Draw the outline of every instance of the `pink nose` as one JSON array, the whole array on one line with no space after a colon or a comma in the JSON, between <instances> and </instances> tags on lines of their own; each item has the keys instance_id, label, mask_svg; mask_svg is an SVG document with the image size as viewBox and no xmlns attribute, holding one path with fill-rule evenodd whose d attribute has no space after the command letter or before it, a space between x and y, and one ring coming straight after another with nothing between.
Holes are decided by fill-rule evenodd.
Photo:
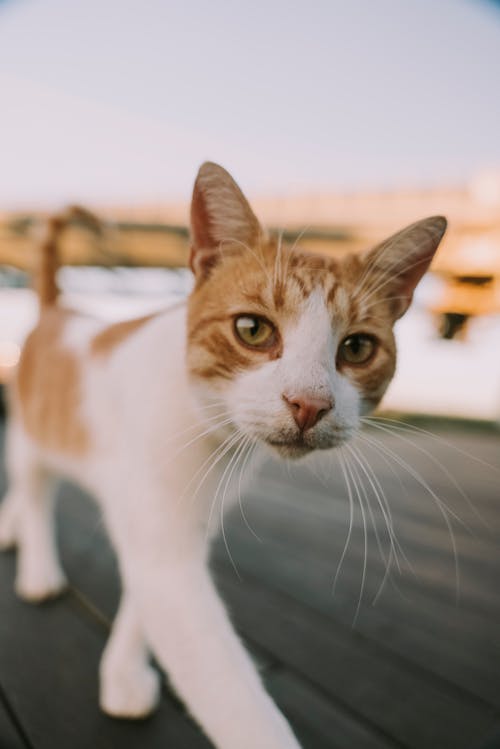
<instances>
[{"instance_id":1,"label":"pink nose","mask_svg":"<svg viewBox=\"0 0 500 749\"><path fill-rule=\"evenodd\" d=\"M283 398L287 404L300 430L305 431L311 428L324 416L331 410L333 403L331 399L310 396L301 394L297 395L287 395L283 394Z\"/></svg>"}]
</instances>

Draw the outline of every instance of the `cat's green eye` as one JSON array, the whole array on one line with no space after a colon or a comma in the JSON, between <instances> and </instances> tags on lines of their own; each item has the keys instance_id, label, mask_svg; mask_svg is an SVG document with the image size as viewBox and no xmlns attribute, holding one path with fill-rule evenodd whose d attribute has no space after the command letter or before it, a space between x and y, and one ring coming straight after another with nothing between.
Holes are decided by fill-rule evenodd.
<instances>
[{"instance_id":1,"label":"cat's green eye","mask_svg":"<svg viewBox=\"0 0 500 749\"><path fill-rule=\"evenodd\" d=\"M271 346L274 342L275 338L275 329L270 322L258 316L248 315L241 315L235 319L234 325L236 334L241 341L247 345L258 348L263 348Z\"/></svg>"},{"instance_id":2,"label":"cat's green eye","mask_svg":"<svg viewBox=\"0 0 500 749\"><path fill-rule=\"evenodd\" d=\"M349 364L365 364L370 360L375 352L377 344L373 337L365 334L354 334L347 337L340 345L338 354L340 361Z\"/></svg>"}]
</instances>

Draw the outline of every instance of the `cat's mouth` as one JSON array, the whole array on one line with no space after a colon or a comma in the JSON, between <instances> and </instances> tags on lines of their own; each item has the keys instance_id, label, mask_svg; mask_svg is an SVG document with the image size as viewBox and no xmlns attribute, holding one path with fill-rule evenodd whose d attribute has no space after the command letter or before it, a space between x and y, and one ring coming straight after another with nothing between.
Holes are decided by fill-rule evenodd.
<instances>
[{"instance_id":1,"label":"cat's mouth","mask_svg":"<svg viewBox=\"0 0 500 749\"><path fill-rule=\"evenodd\" d=\"M344 429L340 429L325 435L315 435L314 433L302 432L292 435L267 436L264 441L273 448L283 457L299 458L315 450L326 450L341 446L352 436L354 430Z\"/></svg>"}]
</instances>

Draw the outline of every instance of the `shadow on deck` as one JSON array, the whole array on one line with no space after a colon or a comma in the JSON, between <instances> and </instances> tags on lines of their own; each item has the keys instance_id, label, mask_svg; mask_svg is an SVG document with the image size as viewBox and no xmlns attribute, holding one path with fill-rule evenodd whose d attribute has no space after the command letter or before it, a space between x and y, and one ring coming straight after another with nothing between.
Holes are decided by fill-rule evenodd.
<instances>
[{"instance_id":1,"label":"shadow on deck","mask_svg":"<svg viewBox=\"0 0 500 749\"><path fill-rule=\"evenodd\" d=\"M254 654L270 691L289 718L306 749L492 749L500 746L500 476L480 460L500 468L500 438L496 435L445 432L435 439L399 428L396 436L373 430L361 447L386 493L398 542L392 553L386 526L388 506L377 507L378 481L351 455L347 474L352 480L363 478L366 490L350 489L354 505L352 534L333 595L332 588L350 524L348 494L339 462L333 458L330 475L315 475L308 469L267 466L243 498L245 515L258 540L247 527L237 506L226 519L227 542L239 574L238 579L222 540L215 545L212 569L239 631ZM59 535L63 562L72 587L61 599L33 608L13 596L14 553L0 556L0 746L4 749L157 749L201 749L209 745L165 686L159 713L143 722L119 722L103 716L97 708L97 667L120 592L115 562L94 506L76 490L64 484L59 505ZM452 527L458 554L457 571L448 524ZM395 462L392 451L411 464L411 469ZM364 524L368 525L366 570ZM384 573L390 555L391 574Z\"/></svg>"}]
</instances>

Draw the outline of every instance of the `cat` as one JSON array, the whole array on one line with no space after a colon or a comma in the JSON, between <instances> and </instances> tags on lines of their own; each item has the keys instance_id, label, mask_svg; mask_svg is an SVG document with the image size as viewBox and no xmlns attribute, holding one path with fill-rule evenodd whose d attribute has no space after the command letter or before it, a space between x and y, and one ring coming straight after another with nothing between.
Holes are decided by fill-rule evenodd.
<instances>
[{"instance_id":1,"label":"cat","mask_svg":"<svg viewBox=\"0 0 500 749\"><path fill-rule=\"evenodd\" d=\"M53 218L41 253L42 263L38 278L40 319L25 344L13 385L7 440L8 490L0 510L0 544L18 547L16 590L22 598L36 602L59 593L66 584L54 544L51 479L60 473L91 491L98 501L119 561L123 590L119 609L100 666L100 705L108 715L131 718L150 714L159 700L159 676L148 660L152 651L195 720L218 749L299 749L299 744L289 725L266 692L253 664L235 633L207 571L208 537L216 532L220 511L213 511L219 482L235 451L253 442L280 458L300 458L313 451L330 450L350 439L360 427L360 419L378 404L395 371L396 351L392 325L409 307L415 287L427 269L446 229L446 219L436 216L416 222L366 253L338 258L318 256L285 245L262 228L238 185L222 167L208 161L199 168L192 197L190 265L194 274L194 288L185 304L138 319L110 325L60 306L55 276L58 242L70 216Z\"/></svg>"}]
</instances>

